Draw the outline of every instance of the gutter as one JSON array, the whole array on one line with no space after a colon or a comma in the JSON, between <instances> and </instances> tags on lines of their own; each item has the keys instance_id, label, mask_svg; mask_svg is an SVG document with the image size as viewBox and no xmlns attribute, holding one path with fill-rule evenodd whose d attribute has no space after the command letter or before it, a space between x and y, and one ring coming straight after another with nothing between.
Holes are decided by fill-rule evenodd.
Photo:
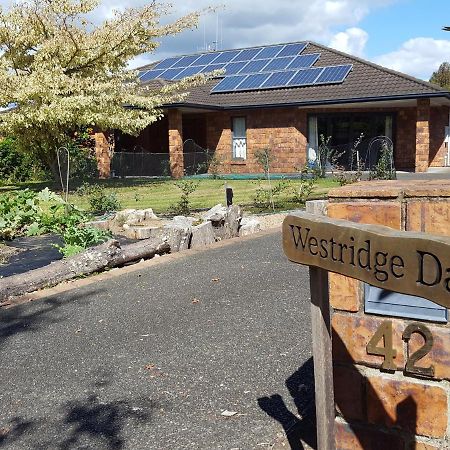
<instances>
[{"instance_id":1,"label":"gutter","mask_svg":"<svg viewBox=\"0 0 450 450\"><path fill-rule=\"evenodd\" d=\"M329 105L353 103L364 103L377 101L377 102L397 100L405 100L427 98L436 98L443 97L450 100L450 92L441 91L443 92L416 94L409 94L395 95L380 97L349 98L341 99L318 100L308 101L295 101L297 102L255 104L247 105L228 105L224 106L220 105L214 105L190 103L176 103L164 105L161 107L166 109L175 108L186 107L205 110L224 110L274 108Z\"/></svg>"}]
</instances>

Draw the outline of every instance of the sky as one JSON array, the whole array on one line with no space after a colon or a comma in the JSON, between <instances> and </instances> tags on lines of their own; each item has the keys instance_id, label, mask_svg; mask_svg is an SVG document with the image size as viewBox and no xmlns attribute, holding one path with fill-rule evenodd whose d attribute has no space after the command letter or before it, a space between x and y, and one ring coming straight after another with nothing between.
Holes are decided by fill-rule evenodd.
<instances>
[{"instance_id":1,"label":"sky","mask_svg":"<svg viewBox=\"0 0 450 450\"><path fill-rule=\"evenodd\" d=\"M450 33L442 30L442 26L450 26L450 0L265 0L257 2L250 0L227 0L225 8L219 8L217 13L208 14L202 17L198 29L184 32L178 36L164 39L155 54L139 56L133 63L134 67L172 55L193 53L208 48L214 48L216 40L219 49L224 49L294 41L311 40L411 75L427 80L443 61L450 61ZM209 0L172 0L174 17L208 6L219 5ZM143 4L138 0L124 0L130 5Z\"/></svg>"},{"instance_id":2,"label":"sky","mask_svg":"<svg viewBox=\"0 0 450 450\"><path fill-rule=\"evenodd\" d=\"M163 20L172 20L193 11L216 6L218 12L203 14L197 29L185 31L177 36L164 38L155 53L142 55L131 62L130 66L134 68L173 55L194 53L210 48L227 49L295 41L314 41L411 75L427 80L443 61L450 61L450 32L441 31L443 26L450 26L450 0L241 0L171 0L173 14ZM152 0L104 0L93 17L97 23L112 15L112 10L140 6ZM8 5L11 0L0 0L0 4Z\"/></svg>"}]
</instances>

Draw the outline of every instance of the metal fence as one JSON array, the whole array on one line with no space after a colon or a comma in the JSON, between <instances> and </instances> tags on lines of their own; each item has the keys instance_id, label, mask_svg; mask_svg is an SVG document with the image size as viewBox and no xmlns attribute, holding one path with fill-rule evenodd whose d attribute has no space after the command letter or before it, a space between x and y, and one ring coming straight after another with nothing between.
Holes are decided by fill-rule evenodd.
<instances>
[{"instance_id":1,"label":"metal fence","mask_svg":"<svg viewBox=\"0 0 450 450\"><path fill-rule=\"evenodd\" d=\"M129 152L115 152L112 159L111 168L111 174L114 176L124 177L131 176L170 176L170 170L169 153Z\"/></svg>"},{"instance_id":2,"label":"metal fence","mask_svg":"<svg viewBox=\"0 0 450 450\"><path fill-rule=\"evenodd\" d=\"M115 152L112 159L111 168L111 172L112 176L124 177L171 176L169 153L131 152ZM184 166L186 175L192 175L207 172L207 152L194 152L184 153Z\"/></svg>"}]
</instances>

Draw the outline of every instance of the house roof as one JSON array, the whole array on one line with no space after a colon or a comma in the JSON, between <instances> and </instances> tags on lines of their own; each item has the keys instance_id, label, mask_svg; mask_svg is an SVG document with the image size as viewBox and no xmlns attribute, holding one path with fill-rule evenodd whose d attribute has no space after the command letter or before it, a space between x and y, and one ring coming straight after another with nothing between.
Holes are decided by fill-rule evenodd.
<instances>
[{"instance_id":1,"label":"house roof","mask_svg":"<svg viewBox=\"0 0 450 450\"><path fill-rule=\"evenodd\" d=\"M349 64L353 66L352 70L341 84L325 84L265 90L258 90L217 93L211 93L211 89L219 83L220 79L210 79L203 85L191 88L188 96L183 103L166 106L183 106L224 109L292 105L318 105L342 103L428 97L446 97L450 100L450 92L428 82L383 67L370 62L316 43L310 42L301 54L321 53L320 59L312 67L320 67ZM139 69L151 69L157 62ZM157 80L152 80L148 84L156 87Z\"/></svg>"}]
</instances>

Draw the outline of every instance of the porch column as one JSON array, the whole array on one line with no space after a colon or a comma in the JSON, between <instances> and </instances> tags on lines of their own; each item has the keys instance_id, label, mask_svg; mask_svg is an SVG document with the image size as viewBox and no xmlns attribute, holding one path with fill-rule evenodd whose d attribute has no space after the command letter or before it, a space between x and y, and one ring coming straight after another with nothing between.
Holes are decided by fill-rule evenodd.
<instances>
[{"instance_id":1,"label":"porch column","mask_svg":"<svg viewBox=\"0 0 450 450\"><path fill-rule=\"evenodd\" d=\"M99 178L101 179L110 178L111 160L111 155L109 137L110 137L110 133L97 130L94 134L95 146L95 153L97 161L97 166L99 174Z\"/></svg>"},{"instance_id":2,"label":"porch column","mask_svg":"<svg viewBox=\"0 0 450 450\"><path fill-rule=\"evenodd\" d=\"M182 114L180 110L176 109L169 109L168 114L169 142L169 147L170 167L172 178L181 178L184 174L184 162L183 147L182 124Z\"/></svg>"},{"instance_id":3,"label":"porch column","mask_svg":"<svg viewBox=\"0 0 450 450\"><path fill-rule=\"evenodd\" d=\"M430 135L429 125L430 119L430 99L418 99L417 102L416 135L416 145L415 168L415 172L426 172L429 166Z\"/></svg>"}]
</instances>

